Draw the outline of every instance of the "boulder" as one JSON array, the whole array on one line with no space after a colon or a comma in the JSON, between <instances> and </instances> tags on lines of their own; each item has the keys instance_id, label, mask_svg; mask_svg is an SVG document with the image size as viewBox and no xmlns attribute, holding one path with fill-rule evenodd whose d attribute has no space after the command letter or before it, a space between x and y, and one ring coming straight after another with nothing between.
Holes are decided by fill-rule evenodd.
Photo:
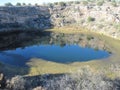
<instances>
[{"instance_id":1,"label":"boulder","mask_svg":"<svg viewBox=\"0 0 120 90\"><path fill-rule=\"evenodd\" d=\"M6 81L5 77L3 73L0 73L0 88L3 89L6 87Z\"/></svg>"}]
</instances>

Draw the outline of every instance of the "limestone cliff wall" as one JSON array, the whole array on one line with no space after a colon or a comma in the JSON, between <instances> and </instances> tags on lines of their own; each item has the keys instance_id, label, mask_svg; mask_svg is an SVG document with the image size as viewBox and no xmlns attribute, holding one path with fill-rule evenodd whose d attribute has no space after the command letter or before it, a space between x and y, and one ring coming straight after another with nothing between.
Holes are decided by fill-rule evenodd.
<instances>
[{"instance_id":1,"label":"limestone cliff wall","mask_svg":"<svg viewBox=\"0 0 120 90\"><path fill-rule=\"evenodd\" d=\"M104 4L100 6L95 3L90 3L86 5L84 5L80 3L81 4L73 4L69 5L67 4L64 6L59 5L47 6L33 6L15 7L17 6L9 7L0 7L0 31L8 30L21 29L19 30L28 29L38 29L42 30L53 27L61 27L71 25L75 26L84 27L95 32L102 33L109 36L119 39L120 39L120 5L114 6L109 3L104 3Z\"/></svg>"},{"instance_id":2,"label":"limestone cliff wall","mask_svg":"<svg viewBox=\"0 0 120 90\"><path fill-rule=\"evenodd\" d=\"M28 6L24 7L0 7L0 31L5 30L20 29L43 29L50 28L51 26L50 16L49 9L46 7L37 7Z\"/></svg>"},{"instance_id":3,"label":"limestone cliff wall","mask_svg":"<svg viewBox=\"0 0 120 90\"><path fill-rule=\"evenodd\" d=\"M101 6L98 6L93 4L83 5L79 4L75 5L76 4L70 5L65 7L57 6L53 8L50 8L51 15L51 19L55 26L62 27L62 26L66 26L72 24L73 26L77 26L84 27L90 30L101 33L105 34L109 36L111 36L115 38L120 38L120 5L115 7L107 3Z\"/></svg>"}]
</instances>

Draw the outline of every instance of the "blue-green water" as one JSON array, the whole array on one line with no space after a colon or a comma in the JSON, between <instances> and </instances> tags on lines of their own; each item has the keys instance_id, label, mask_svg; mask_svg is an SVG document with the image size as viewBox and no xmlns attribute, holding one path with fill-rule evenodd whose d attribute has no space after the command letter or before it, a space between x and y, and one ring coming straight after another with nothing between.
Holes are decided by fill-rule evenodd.
<instances>
[{"instance_id":1,"label":"blue-green water","mask_svg":"<svg viewBox=\"0 0 120 90\"><path fill-rule=\"evenodd\" d=\"M100 59L105 58L109 56L109 53L105 51L101 50L95 50L91 48L85 47L87 48L80 47L82 46L74 45L66 45L63 47L55 45L35 45L31 46L27 47L27 46L24 48L16 48L15 50L11 50L1 51L0 54L0 61L1 61L8 64L18 66L25 66L26 62L27 62L32 58L39 58L44 59L50 61L61 63L66 63L79 62L77 61L82 62L87 61L95 59Z\"/></svg>"}]
</instances>

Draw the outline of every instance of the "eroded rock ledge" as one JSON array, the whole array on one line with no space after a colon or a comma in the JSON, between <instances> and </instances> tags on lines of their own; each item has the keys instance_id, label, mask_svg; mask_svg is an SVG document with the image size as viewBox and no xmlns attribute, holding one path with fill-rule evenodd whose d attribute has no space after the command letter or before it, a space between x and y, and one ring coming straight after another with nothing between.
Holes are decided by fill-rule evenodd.
<instances>
[{"instance_id":1,"label":"eroded rock ledge","mask_svg":"<svg viewBox=\"0 0 120 90\"><path fill-rule=\"evenodd\" d=\"M0 31L9 30L14 30L18 29L16 30L29 29L42 29L40 30L50 28L52 26L51 23L50 19L48 18L50 18L50 14L48 8L46 7L26 7L28 6L24 7L16 7L12 6L14 7L0 7Z\"/></svg>"}]
</instances>

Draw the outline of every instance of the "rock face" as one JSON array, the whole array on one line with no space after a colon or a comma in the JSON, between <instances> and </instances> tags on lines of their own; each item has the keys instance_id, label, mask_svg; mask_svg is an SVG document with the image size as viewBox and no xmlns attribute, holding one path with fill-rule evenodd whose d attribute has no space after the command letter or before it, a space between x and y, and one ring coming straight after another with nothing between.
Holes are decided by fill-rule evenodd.
<instances>
[{"instance_id":1,"label":"rock face","mask_svg":"<svg viewBox=\"0 0 120 90\"><path fill-rule=\"evenodd\" d=\"M0 30L5 30L20 29L44 29L49 28L51 27L51 23L49 18L50 16L49 11L47 7L29 7L25 6L27 7L0 7Z\"/></svg>"},{"instance_id":2,"label":"rock face","mask_svg":"<svg viewBox=\"0 0 120 90\"><path fill-rule=\"evenodd\" d=\"M55 27L61 27L70 25L75 26L84 27L95 32L102 33L106 35L110 36L114 38L120 39L120 4L116 5L116 6L111 4L111 2L104 2L103 5L97 5L97 3L96 2L92 3L90 2L86 5L85 6L82 2L78 4L72 3L74 4L70 4L66 3L67 4L63 6L59 5L47 6L29 6L19 7L15 6L11 7L0 7L0 31L18 29L24 30L27 29L39 29L41 30L50 28L54 26Z\"/></svg>"},{"instance_id":3,"label":"rock face","mask_svg":"<svg viewBox=\"0 0 120 90\"><path fill-rule=\"evenodd\" d=\"M3 73L0 73L0 89L4 89L6 86L6 82L5 77Z\"/></svg>"},{"instance_id":4,"label":"rock face","mask_svg":"<svg viewBox=\"0 0 120 90\"><path fill-rule=\"evenodd\" d=\"M51 20L54 24L54 25L59 27L66 26L72 24L73 26L77 26L84 27L90 30L92 30L96 32L102 33L113 37L116 38L120 38L120 8L119 10L120 6L119 4L117 7L113 6L112 5L108 3L105 3L101 6L97 6L99 5L89 3L88 5L79 4L75 4L69 5L62 7L57 5L50 9L51 13Z\"/></svg>"}]
</instances>

